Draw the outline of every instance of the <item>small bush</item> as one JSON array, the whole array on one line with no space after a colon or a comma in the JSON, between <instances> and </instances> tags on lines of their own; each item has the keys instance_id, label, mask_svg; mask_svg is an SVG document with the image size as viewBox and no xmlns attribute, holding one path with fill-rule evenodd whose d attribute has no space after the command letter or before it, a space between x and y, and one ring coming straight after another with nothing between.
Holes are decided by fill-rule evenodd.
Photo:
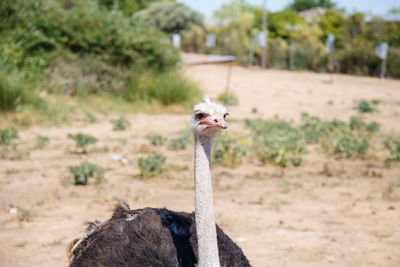
<instances>
[{"instance_id":1,"label":"small bush","mask_svg":"<svg viewBox=\"0 0 400 267\"><path fill-rule=\"evenodd\" d=\"M130 19L125 17L117 10L109 11L90 1L70 1L69 8L64 8L55 1L33 1L17 0L8 2L8 10L3 14L6 18L1 26L8 30L4 35L9 37L8 43L15 43L19 44L18 50L13 52L17 55L19 60L18 64L28 64L34 61L42 61L40 65L46 65L51 59L50 52L60 49L68 50L74 53L82 55L93 54L102 54L104 59L114 64L149 66L158 70L163 70L175 65L179 58L178 51L174 49L167 35L155 30L134 25Z\"/></svg>"},{"instance_id":2,"label":"small bush","mask_svg":"<svg viewBox=\"0 0 400 267\"><path fill-rule=\"evenodd\" d=\"M132 75L128 80L125 87L124 95L126 99L133 102L138 100L142 100L150 102L151 100L155 100L165 105L181 103L191 103L191 101L200 95L200 92L195 84L191 82L186 78L177 70L171 70L166 72L155 72L149 71L142 73L137 73L136 75Z\"/></svg>"},{"instance_id":3,"label":"small bush","mask_svg":"<svg viewBox=\"0 0 400 267\"><path fill-rule=\"evenodd\" d=\"M355 117L353 115L350 119L349 126L351 130L365 130L370 133L376 133L379 131L380 127L380 125L376 122L372 122L368 124L363 121L363 118L359 117Z\"/></svg>"},{"instance_id":4,"label":"small bush","mask_svg":"<svg viewBox=\"0 0 400 267\"><path fill-rule=\"evenodd\" d=\"M234 167L238 166L244 162L249 153L248 149L246 145L248 143L245 139L229 138L228 136L220 135L214 140L213 147L213 160L215 163L230 167Z\"/></svg>"},{"instance_id":5,"label":"small bush","mask_svg":"<svg viewBox=\"0 0 400 267\"><path fill-rule=\"evenodd\" d=\"M340 155L343 155L347 158L363 158L368 152L371 147L371 142L369 134L363 130L356 131L354 130L343 128L345 129L336 129L322 142L322 146L325 151Z\"/></svg>"},{"instance_id":6,"label":"small bush","mask_svg":"<svg viewBox=\"0 0 400 267\"><path fill-rule=\"evenodd\" d=\"M7 128L0 129L0 145L3 146L11 146L15 145L16 140L20 139L19 138L18 132L15 128L11 127L7 127Z\"/></svg>"},{"instance_id":7,"label":"small bush","mask_svg":"<svg viewBox=\"0 0 400 267\"><path fill-rule=\"evenodd\" d=\"M378 76L380 66L380 62L379 58L375 56L375 49L372 45L364 43L358 42L353 43L349 43L342 49L337 51L336 56L339 62L341 68L340 69L341 72L346 73L357 75L361 75Z\"/></svg>"},{"instance_id":8,"label":"small bush","mask_svg":"<svg viewBox=\"0 0 400 267\"><path fill-rule=\"evenodd\" d=\"M104 169L93 163L87 162L89 161L84 161L79 165L75 166L71 166L68 168L74 179L74 184L77 185L87 185L88 181L89 178L93 177L95 178L97 182L102 182L104 178L104 175L105 169Z\"/></svg>"},{"instance_id":9,"label":"small bush","mask_svg":"<svg viewBox=\"0 0 400 267\"><path fill-rule=\"evenodd\" d=\"M42 110L47 108L47 105L44 99L41 98L36 91L34 79L28 77L28 74L24 71L19 71L7 69L2 65L5 63L0 60L0 111L19 111L24 108L29 107L37 108Z\"/></svg>"},{"instance_id":10,"label":"small bush","mask_svg":"<svg viewBox=\"0 0 400 267\"><path fill-rule=\"evenodd\" d=\"M50 142L50 138L45 136L39 136L41 135L37 136L37 138L35 148L38 149L42 149L47 146Z\"/></svg>"},{"instance_id":11,"label":"small bush","mask_svg":"<svg viewBox=\"0 0 400 267\"><path fill-rule=\"evenodd\" d=\"M385 163L388 167L392 167L396 165L400 160L400 139L395 139L391 137L387 137L384 141L384 147L389 150L390 154L388 158L385 159Z\"/></svg>"},{"instance_id":12,"label":"small bush","mask_svg":"<svg viewBox=\"0 0 400 267\"><path fill-rule=\"evenodd\" d=\"M178 137L180 138L171 139L169 143L169 149L174 150L184 150L189 141L187 140L189 139L182 137Z\"/></svg>"},{"instance_id":13,"label":"small bush","mask_svg":"<svg viewBox=\"0 0 400 267\"><path fill-rule=\"evenodd\" d=\"M372 122L370 123L366 125L365 124L365 128L368 132L375 133L379 132L380 126L377 122Z\"/></svg>"},{"instance_id":14,"label":"small bush","mask_svg":"<svg viewBox=\"0 0 400 267\"><path fill-rule=\"evenodd\" d=\"M234 106L238 105L238 100L236 96L232 93L228 93L224 92L218 96L218 100L225 104L226 105Z\"/></svg>"},{"instance_id":15,"label":"small bush","mask_svg":"<svg viewBox=\"0 0 400 267\"><path fill-rule=\"evenodd\" d=\"M155 154L144 158L140 157L138 161L138 165L140 170L140 176L143 177L152 177L162 173L164 170L164 166L166 158L161 154Z\"/></svg>"},{"instance_id":16,"label":"small bush","mask_svg":"<svg viewBox=\"0 0 400 267\"><path fill-rule=\"evenodd\" d=\"M113 124L114 125L113 128L114 131L121 131L125 130L131 126L130 122L127 120L122 116L120 116L117 120L113 120L111 121Z\"/></svg>"},{"instance_id":17,"label":"small bush","mask_svg":"<svg viewBox=\"0 0 400 267\"><path fill-rule=\"evenodd\" d=\"M87 148L89 145L96 144L98 140L96 137L89 135L87 135L82 133L79 133L75 134L68 134L68 136L69 138L74 140L77 149L82 149L83 154L84 153L87 153Z\"/></svg>"},{"instance_id":18,"label":"small bush","mask_svg":"<svg viewBox=\"0 0 400 267\"><path fill-rule=\"evenodd\" d=\"M86 113L85 111L86 121L90 123L95 123L97 119L93 113L87 111Z\"/></svg>"},{"instance_id":19,"label":"small bush","mask_svg":"<svg viewBox=\"0 0 400 267\"><path fill-rule=\"evenodd\" d=\"M307 144L318 143L322 137L324 137L330 133L333 129L346 127L345 123L334 120L335 121L322 121L320 118L303 113L302 116L302 124L300 127L300 129L303 133L305 140Z\"/></svg>"},{"instance_id":20,"label":"small bush","mask_svg":"<svg viewBox=\"0 0 400 267\"><path fill-rule=\"evenodd\" d=\"M15 128L9 127L1 129L0 130L0 154L1 158L2 158L6 157L8 153L12 151L16 151L17 149L19 137L18 132Z\"/></svg>"},{"instance_id":21,"label":"small bush","mask_svg":"<svg viewBox=\"0 0 400 267\"><path fill-rule=\"evenodd\" d=\"M258 119L256 120L246 120L246 125L253 131L253 148L256 152L261 162L280 166L282 167L297 166L301 165L302 161L301 155L306 152L305 144L302 133L297 129L287 122L277 120L263 121Z\"/></svg>"},{"instance_id":22,"label":"small bush","mask_svg":"<svg viewBox=\"0 0 400 267\"><path fill-rule=\"evenodd\" d=\"M375 111L375 110L372 106L372 105L369 101L365 100L361 100L358 104L356 108L359 111L357 112L364 113L370 113Z\"/></svg>"},{"instance_id":23,"label":"small bush","mask_svg":"<svg viewBox=\"0 0 400 267\"><path fill-rule=\"evenodd\" d=\"M34 213L31 212L31 211L24 209L20 209L19 211L18 220L22 222L29 222L33 221L34 216L35 217Z\"/></svg>"},{"instance_id":24,"label":"small bush","mask_svg":"<svg viewBox=\"0 0 400 267\"><path fill-rule=\"evenodd\" d=\"M189 129L184 129L179 132L179 137L174 139L171 139L168 146L170 150L183 150L185 149L187 144L188 144L192 141L193 137L193 134L191 130Z\"/></svg>"},{"instance_id":25,"label":"small bush","mask_svg":"<svg viewBox=\"0 0 400 267\"><path fill-rule=\"evenodd\" d=\"M159 135L149 135L151 136L147 136L147 138L150 142L152 145L157 146L162 146L167 140L167 139Z\"/></svg>"}]
</instances>

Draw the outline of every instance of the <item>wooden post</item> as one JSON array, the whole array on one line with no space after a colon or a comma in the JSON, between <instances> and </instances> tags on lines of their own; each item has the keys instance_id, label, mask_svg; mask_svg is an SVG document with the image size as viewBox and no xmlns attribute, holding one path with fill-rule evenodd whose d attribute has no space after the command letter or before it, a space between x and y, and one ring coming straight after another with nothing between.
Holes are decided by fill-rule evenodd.
<instances>
[{"instance_id":1,"label":"wooden post","mask_svg":"<svg viewBox=\"0 0 400 267\"><path fill-rule=\"evenodd\" d=\"M262 25L262 29L265 40L265 45L262 50L262 68L264 69L266 68L267 56L267 47L268 43L267 39L267 28L266 30L267 24L267 12L266 10L267 0L264 0L263 8Z\"/></svg>"},{"instance_id":2,"label":"wooden post","mask_svg":"<svg viewBox=\"0 0 400 267\"><path fill-rule=\"evenodd\" d=\"M334 67L333 56L334 55L330 54L329 55L328 70L330 77L329 83L333 83L333 77Z\"/></svg>"},{"instance_id":3,"label":"wooden post","mask_svg":"<svg viewBox=\"0 0 400 267\"><path fill-rule=\"evenodd\" d=\"M294 68L294 54L295 44L293 40L291 38L289 48L289 70L293 70Z\"/></svg>"},{"instance_id":4,"label":"wooden post","mask_svg":"<svg viewBox=\"0 0 400 267\"><path fill-rule=\"evenodd\" d=\"M384 79L385 78L386 62L386 57L382 60L381 65L380 79Z\"/></svg>"},{"instance_id":5,"label":"wooden post","mask_svg":"<svg viewBox=\"0 0 400 267\"><path fill-rule=\"evenodd\" d=\"M254 57L254 50L255 42L254 37L251 37L250 49L248 59L248 68L249 68L253 65Z\"/></svg>"},{"instance_id":6,"label":"wooden post","mask_svg":"<svg viewBox=\"0 0 400 267\"><path fill-rule=\"evenodd\" d=\"M232 62L229 62L228 65L228 71L227 75L226 86L225 90L226 94L229 94L230 82L231 76Z\"/></svg>"}]
</instances>

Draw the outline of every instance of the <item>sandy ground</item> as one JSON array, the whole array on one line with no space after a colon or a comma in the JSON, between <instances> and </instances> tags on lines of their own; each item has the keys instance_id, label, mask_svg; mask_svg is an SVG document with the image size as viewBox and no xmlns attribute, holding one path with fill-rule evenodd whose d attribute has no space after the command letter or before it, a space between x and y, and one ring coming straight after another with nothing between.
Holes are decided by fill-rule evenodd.
<instances>
[{"instance_id":1,"label":"sandy ground","mask_svg":"<svg viewBox=\"0 0 400 267\"><path fill-rule=\"evenodd\" d=\"M20 133L22 141L21 150L31 150L30 156L17 160L0 160L0 266L67 266L65 251L67 244L82 228L84 221L108 218L115 203L121 199L127 201L132 208L150 207L165 207L176 210L193 211L192 147L182 151L170 151L165 147L157 148L149 146L145 136L156 133L170 138L176 136L178 131L187 127L190 115L155 115L131 114L127 116L132 125L130 131L114 132L109 121L119 114L106 116L98 114L98 122L91 125L79 120L71 126L58 128L34 128ZM218 224L240 245L251 262L255 266L400 266L400 166L391 169L385 168L381 162L333 159L311 147L303 166L282 170L275 167L249 164L233 169L214 166L216 219ZM232 121L229 131L239 133L243 127L242 119L255 117L270 118L275 115L298 122L302 111L328 119L335 118L345 120L357 113L353 108L358 99L379 99L379 112L368 115L366 119L379 121L385 133L400 132L400 81L384 80L337 75L330 84L328 75L305 72L298 72L250 70L235 66L232 70L231 90L239 97L240 106L230 108ZM184 70L188 76L197 81L206 94L214 98L225 89L227 69L224 65L189 66ZM80 163L84 158L107 168L106 177L107 182L99 185L73 186L66 167ZM134 176L138 173L137 160L145 150L162 152L166 157L169 171L158 178L143 181ZM65 136L78 132L90 133L100 139L98 145L87 155L73 153L73 142ZM38 135L51 137L51 144L43 150L33 149ZM20 222L13 208L29 210L33 215L32 221ZM128 159L128 165L113 160L113 155L121 155ZM337 175L330 177L323 172L325 164ZM251 112L254 107L258 113Z\"/></svg>"}]
</instances>

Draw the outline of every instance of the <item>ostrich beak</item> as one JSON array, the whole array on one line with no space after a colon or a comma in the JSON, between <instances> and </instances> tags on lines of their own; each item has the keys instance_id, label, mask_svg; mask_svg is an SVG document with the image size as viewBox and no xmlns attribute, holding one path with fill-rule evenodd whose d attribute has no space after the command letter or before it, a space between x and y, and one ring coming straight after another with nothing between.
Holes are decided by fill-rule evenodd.
<instances>
[{"instance_id":1,"label":"ostrich beak","mask_svg":"<svg viewBox=\"0 0 400 267\"><path fill-rule=\"evenodd\" d=\"M217 123L217 127L221 128L222 129L227 129L228 127L227 121L226 123L225 120L222 119L222 121Z\"/></svg>"},{"instance_id":2,"label":"ostrich beak","mask_svg":"<svg viewBox=\"0 0 400 267\"><path fill-rule=\"evenodd\" d=\"M215 117L205 120L201 121L200 124L205 124L211 126L209 127L214 127L222 129L227 129L228 125L226 121L223 118L219 117Z\"/></svg>"},{"instance_id":3,"label":"ostrich beak","mask_svg":"<svg viewBox=\"0 0 400 267\"><path fill-rule=\"evenodd\" d=\"M214 125L219 128L223 129L227 129L228 128L228 124L223 117L217 116L213 119L213 121Z\"/></svg>"}]
</instances>

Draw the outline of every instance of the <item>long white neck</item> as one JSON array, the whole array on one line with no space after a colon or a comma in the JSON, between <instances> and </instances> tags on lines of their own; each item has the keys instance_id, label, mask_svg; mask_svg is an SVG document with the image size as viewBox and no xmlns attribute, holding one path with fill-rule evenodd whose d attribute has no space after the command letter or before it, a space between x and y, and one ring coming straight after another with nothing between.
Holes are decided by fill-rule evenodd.
<instances>
[{"instance_id":1,"label":"long white neck","mask_svg":"<svg viewBox=\"0 0 400 267\"><path fill-rule=\"evenodd\" d=\"M212 143L212 137L210 138L195 134L194 133L195 145L195 164L194 168L195 188L195 216L198 245L198 259L199 257L198 267L220 267L218 253L214 208L213 202L212 181L210 166Z\"/></svg>"}]
</instances>

